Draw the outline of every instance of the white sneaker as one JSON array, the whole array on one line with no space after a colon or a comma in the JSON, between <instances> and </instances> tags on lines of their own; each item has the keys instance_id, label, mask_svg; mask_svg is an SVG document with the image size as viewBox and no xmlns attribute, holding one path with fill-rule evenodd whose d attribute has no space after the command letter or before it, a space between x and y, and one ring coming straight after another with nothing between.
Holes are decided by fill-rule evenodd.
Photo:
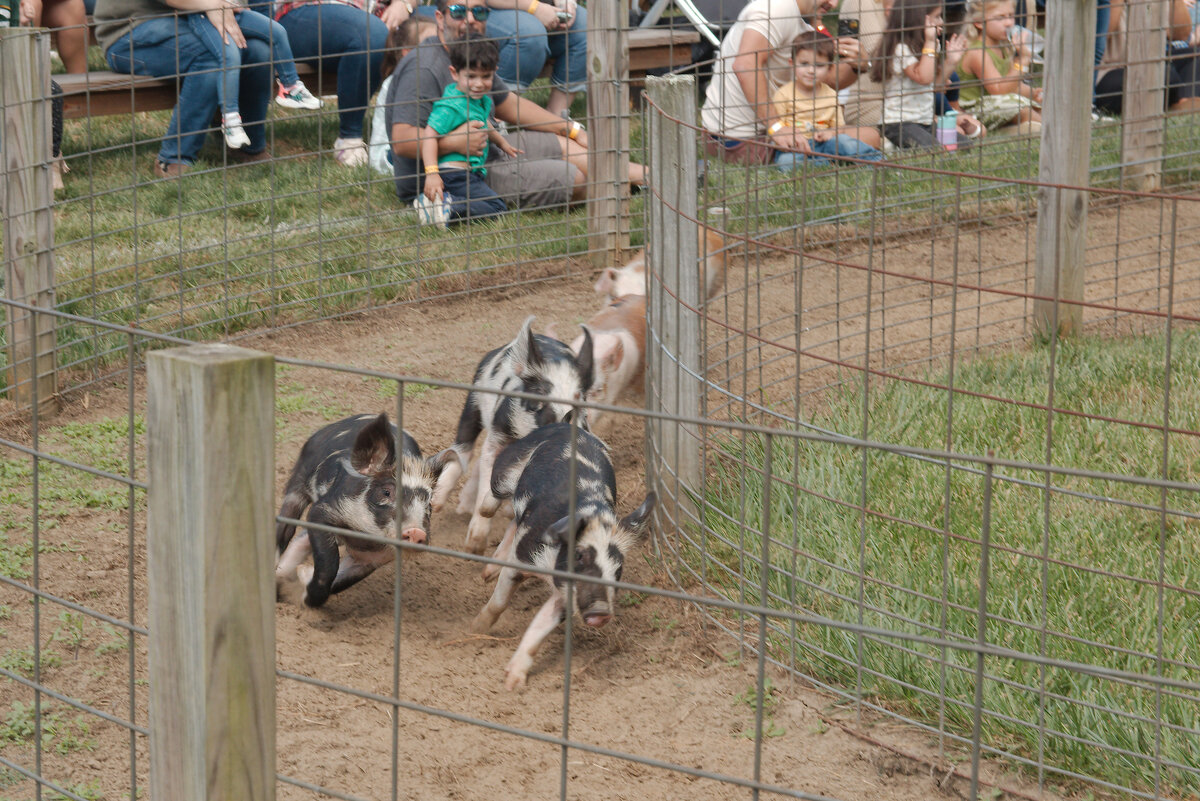
<instances>
[{"instance_id":1,"label":"white sneaker","mask_svg":"<svg viewBox=\"0 0 1200 801\"><path fill-rule=\"evenodd\" d=\"M300 80L294 85L288 88L281 87L275 99L277 104L283 107L295 109L306 109L315 110L321 108L322 100L312 94Z\"/></svg>"},{"instance_id":2,"label":"white sneaker","mask_svg":"<svg viewBox=\"0 0 1200 801\"><path fill-rule=\"evenodd\" d=\"M341 165L352 168L368 164L369 156L366 144L362 138L339 138L334 141L333 149L335 158Z\"/></svg>"},{"instance_id":3,"label":"white sneaker","mask_svg":"<svg viewBox=\"0 0 1200 801\"><path fill-rule=\"evenodd\" d=\"M445 229L447 225L448 214L447 201L444 194L441 201L432 201L425 194L420 194L413 202L413 207L417 210L419 221L424 225L433 225Z\"/></svg>"},{"instance_id":4,"label":"white sneaker","mask_svg":"<svg viewBox=\"0 0 1200 801\"><path fill-rule=\"evenodd\" d=\"M237 150L250 144L250 140L242 126L242 120L239 113L231 112L223 116L222 129L226 144L231 149Z\"/></svg>"}]
</instances>

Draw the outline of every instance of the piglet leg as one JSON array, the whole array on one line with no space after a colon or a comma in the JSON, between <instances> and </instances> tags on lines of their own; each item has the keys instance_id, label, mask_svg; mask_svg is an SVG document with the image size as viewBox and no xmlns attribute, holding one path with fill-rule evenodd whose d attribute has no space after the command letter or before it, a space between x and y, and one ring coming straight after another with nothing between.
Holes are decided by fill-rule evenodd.
<instances>
[{"instance_id":1,"label":"piglet leg","mask_svg":"<svg viewBox=\"0 0 1200 801\"><path fill-rule=\"evenodd\" d=\"M515 568L507 566L500 569L499 579L490 599L474 620L471 626L471 630L476 633L487 633L495 623L501 613L508 607L513 592L519 580L519 573Z\"/></svg>"},{"instance_id":2,"label":"piglet leg","mask_svg":"<svg viewBox=\"0 0 1200 801\"><path fill-rule=\"evenodd\" d=\"M502 449L502 444L496 438L489 436L484 442L476 466L478 473L471 476L478 490L473 498L474 508L467 532L466 548L470 553L481 554L486 549L491 523L490 519L482 514L482 509L487 499L491 498L491 485L492 471L497 455ZM460 503L467 498L466 487L460 497Z\"/></svg>"},{"instance_id":3,"label":"piglet leg","mask_svg":"<svg viewBox=\"0 0 1200 801\"><path fill-rule=\"evenodd\" d=\"M546 638L558 625L563 620L565 603L563 594L556 588L552 595L540 609L523 636L519 646L507 665L506 671L505 688L511 691L524 687L529 669L538 650Z\"/></svg>"},{"instance_id":4,"label":"piglet leg","mask_svg":"<svg viewBox=\"0 0 1200 801\"><path fill-rule=\"evenodd\" d=\"M509 525L493 556L495 559L507 561L511 560L512 551L517 527L515 518ZM492 581L503 567L493 563L487 563L482 570L482 577L485 582Z\"/></svg>"}]
</instances>

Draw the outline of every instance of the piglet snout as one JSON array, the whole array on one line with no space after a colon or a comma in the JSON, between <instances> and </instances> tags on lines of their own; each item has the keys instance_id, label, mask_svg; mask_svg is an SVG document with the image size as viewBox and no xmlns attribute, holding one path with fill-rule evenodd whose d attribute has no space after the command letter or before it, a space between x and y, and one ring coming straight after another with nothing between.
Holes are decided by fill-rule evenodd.
<instances>
[{"instance_id":1,"label":"piglet snout","mask_svg":"<svg viewBox=\"0 0 1200 801\"><path fill-rule=\"evenodd\" d=\"M607 624L612 618L611 612L606 605L594 605L582 614L585 625L595 628L601 627Z\"/></svg>"},{"instance_id":2,"label":"piglet snout","mask_svg":"<svg viewBox=\"0 0 1200 801\"><path fill-rule=\"evenodd\" d=\"M418 527L414 527L403 530L401 534L401 539L415 544L425 544L428 540L428 536L424 530Z\"/></svg>"}]
</instances>

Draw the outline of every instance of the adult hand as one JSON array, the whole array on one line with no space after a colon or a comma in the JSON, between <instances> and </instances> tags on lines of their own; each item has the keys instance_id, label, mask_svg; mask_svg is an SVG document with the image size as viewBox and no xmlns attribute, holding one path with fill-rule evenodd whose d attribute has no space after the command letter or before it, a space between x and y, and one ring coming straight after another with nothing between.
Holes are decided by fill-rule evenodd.
<instances>
[{"instance_id":1,"label":"adult hand","mask_svg":"<svg viewBox=\"0 0 1200 801\"><path fill-rule=\"evenodd\" d=\"M562 26L567 29L574 24L577 13L577 5L576 0L555 0L556 7L567 13L569 17Z\"/></svg>"},{"instance_id":2,"label":"adult hand","mask_svg":"<svg viewBox=\"0 0 1200 801\"><path fill-rule=\"evenodd\" d=\"M807 155L813 155L809 140L800 134L798 129L786 127L776 132L771 138L774 145L778 149L797 152Z\"/></svg>"},{"instance_id":3,"label":"adult hand","mask_svg":"<svg viewBox=\"0 0 1200 801\"><path fill-rule=\"evenodd\" d=\"M851 37L841 37L836 39L836 46L838 55L841 61L854 65L856 69L861 70L865 69L863 62L864 55L860 46L858 39Z\"/></svg>"},{"instance_id":4,"label":"adult hand","mask_svg":"<svg viewBox=\"0 0 1200 801\"><path fill-rule=\"evenodd\" d=\"M246 42L233 10L238 7L231 4L221 8L213 9L203 12L217 31L223 42L227 44L231 42L239 49L245 49Z\"/></svg>"},{"instance_id":5,"label":"adult hand","mask_svg":"<svg viewBox=\"0 0 1200 801\"><path fill-rule=\"evenodd\" d=\"M477 120L469 120L441 137L443 141L454 152L477 156L483 154L488 140L488 133L484 122Z\"/></svg>"},{"instance_id":6,"label":"adult hand","mask_svg":"<svg viewBox=\"0 0 1200 801\"><path fill-rule=\"evenodd\" d=\"M539 3L532 13L545 28L549 31L556 31L563 27L557 16L558 14L558 7L543 3Z\"/></svg>"},{"instance_id":7,"label":"adult hand","mask_svg":"<svg viewBox=\"0 0 1200 801\"><path fill-rule=\"evenodd\" d=\"M405 3L398 0L394 0L385 7L379 17L387 27L389 31L393 31L406 21L410 16L409 10Z\"/></svg>"},{"instance_id":8,"label":"adult hand","mask_svg":"<svg viewBox=\"0 0 1200 801\"><path fill-rule=\"evenodd\" d=\"M1044 89L1040 87L1033 89L1032 95L1032 99L1035 105L1040 106L1042 105L1044 96Z\"/></svg>"},{"instance_id":9,"label":"adult hand","mask_svg":"<svg viewBox=\"0 0 1200 801\"><path fill-rule=\"evenodd\" d=\"M29 26L40 20L42 4L40 0L21 0L19 12L19 24L22 26Z\"/></svg>"}]
</instances>

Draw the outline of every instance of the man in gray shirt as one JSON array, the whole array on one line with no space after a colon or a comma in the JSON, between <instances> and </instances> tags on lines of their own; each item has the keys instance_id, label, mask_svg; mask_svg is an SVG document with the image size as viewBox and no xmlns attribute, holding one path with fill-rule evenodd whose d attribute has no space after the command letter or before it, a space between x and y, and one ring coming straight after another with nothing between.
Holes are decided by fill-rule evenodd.
<instances>
[{"instance_id":1,"label":"man in gray shirt","mask_svg":"<svg viewBox=\"0 0 1200 801\"><path fill-rule=\"evenodd\" d=\"M566 205L586 198L587 138L579 123L562 118L515 94L498 76L494 79L492 94L497 119L522 128L506 135L520 155L507 157L498 147L488 148L487 184L511 206L527 208ZM464 37L469 29L482 35L488 10L484 0L438 0L436 16L438 33L416 47L396 66L385 102L387 123L392 139L394 173L397 193L402 201L409 202L422 191L423 174L418 165L420 136L427 122L433 104L452 80L446 42ZM439 152L482 154L488 137L480 122L470 121L439 139Z\"/></svg>"}]
</instances>

